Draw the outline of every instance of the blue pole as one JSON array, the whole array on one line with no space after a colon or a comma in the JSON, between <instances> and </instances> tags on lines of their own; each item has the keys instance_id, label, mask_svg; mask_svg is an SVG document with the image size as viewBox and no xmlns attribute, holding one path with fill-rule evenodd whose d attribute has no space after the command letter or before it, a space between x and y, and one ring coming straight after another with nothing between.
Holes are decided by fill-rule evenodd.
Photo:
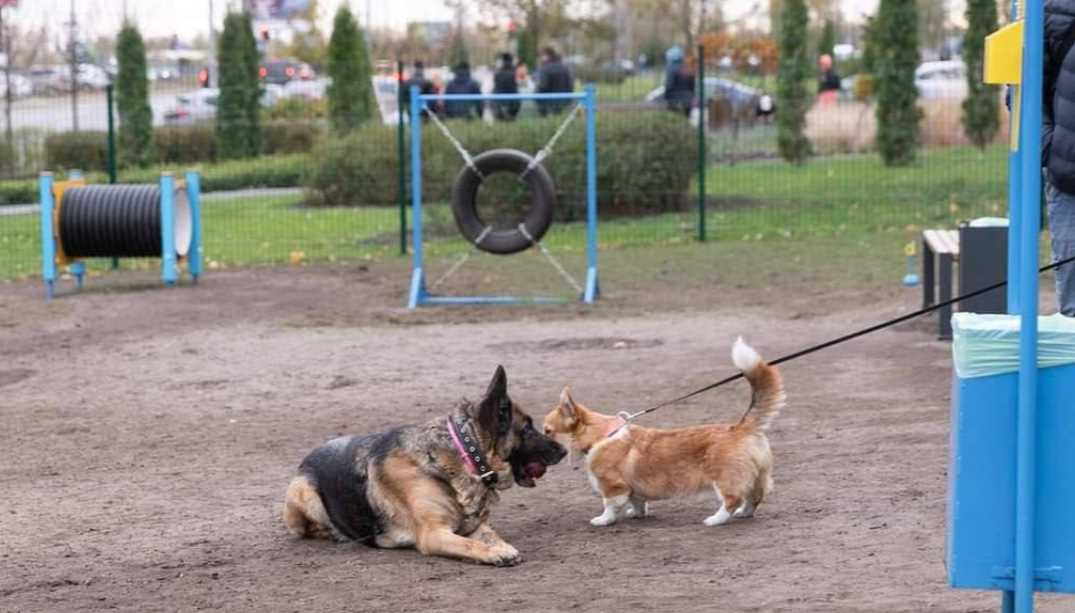
<instances>
[{"instance_id":1,"label":"blue pole","mask_svg":"<svg viewBox=\"0 0 1075 613\"><path fill-rule=\"evenodd\" d=\"M187 171L186 176L186 185L191 214L192 231L191 242L188 252L188 266L192 281L196 283L202 271L203 259L200 195L200 174L195 171Z\"/></svg>"},{"instance_id":2,"label":"blue pole","mask_svg":"<svg viewBox=\"0 0 1075 613\"><path fill-rule=\"evenodd\" d=\"M421 111L426 103L422 99L417 85L412 85L410 89L411 164L411 179L413 247L414 255L412 275L408 307L414 309L421 303L424 297L423 248L422 233L423 233L422 214L421 124Z\"/></svg>"},{"instance_id":3,"label":"blue pole","mask_svg":"<svg viewBox=\"0 0 1075 613\"><path fill-rule=\"evenodd\" d=\"M1017 433L1015 563L1015 608L1017 613L1032 613L1034 604L1035 529L1035 438L1037 405L1038 285L1038 241L1040 226L1041 150L1043 51L1043 3L1036 0L1025 2L1024 40L1020 113L1020 135L1021 187L1020 208L1021 228L1019 298L1021 321Z\"/></svg>"},{"instance_id":4,"label":"blue pole","mask_svg":"<svg viewBox=\"0 0 1075 613\"><path fill-rule=\"evenodd\" d=\"M46 299L53 298L56 276L56 248L53 227L53 213L54 209L53 192L53 176L51 172L41 172L39 179L40 224L42 251L42 276L46 286Z\"/></svg>"},{"instance_id":5,"label":"blue pole","mask_svg":"<svg viewBox=\"0 0 1075 613\"><path fill-rule=\"evenodd\" d=\"M597 172L596 161L597 157L596 128L595 89L593 84L587 84L584 91L584 103L586 119L586 163L587 227L587 277L585 291L583 298L585 303L593 303L599 293L599 282L597 272L597 226L598 222L597 213Z\"/></svg>"},{"instance_id":6,"label":"blue pole","mask_svg":"<svg viewBox=\"0 0 1075 613\"><path fill-rule=\"evenodd\" d=\"M162 281L168 285L175 285L178 279L177 270L177 258L175 246L174 209L174 200L175 186L174 177L169 173L162 173L159 182L160 189L161 257L161 273Z\"/></svg>"},{"instance_id":7,"label":"blue pole","mask_svg":"<svg viewBox=\"0 0 1075 613\"><path fill-rule=\"evenodd\" d=\"M1019 247L1021 232L1019 201L1021 190L1021 171L1018 145L1015 141L1020 110L1020 85L1013 85L1009 87L1010 103L1010 149L1008 159L1008 200L1009 206L1008 261L1007 311L1011 314L1019 314L1020 268L1021 256ZM1013 22L1019 19L1019 0L1011 0L1010 17Z\"/></svg>"}]
</instances>

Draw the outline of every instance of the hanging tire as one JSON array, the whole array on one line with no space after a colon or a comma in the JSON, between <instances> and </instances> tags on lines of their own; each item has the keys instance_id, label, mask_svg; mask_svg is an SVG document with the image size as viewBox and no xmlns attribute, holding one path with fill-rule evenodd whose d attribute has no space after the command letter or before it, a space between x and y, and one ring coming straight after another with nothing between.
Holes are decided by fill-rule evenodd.
<instances>
[{"instance_id":1,"label":"hanging tire","mask_svg":"<svg viewBox=\"0 0 1075 613\"><path fill-rule=\"evenodd\" d=\"M541 239L551 225L555 203L555 188L552 178L541 164L533 164L533 157L522 151L511 149L497 149L484 152L472 158L477 172L469 166L464 167L454 182L452 209L457 226L464 237L478 248L489 253L504 255L514 254L525 250ZM516 174L529 188L530 206L519 222L525 227L526 234L518 226L511 228L495 227L481 218L477 210L477 193L485 177L497 172L508 172Z\"/></svg>"}]
</instances>

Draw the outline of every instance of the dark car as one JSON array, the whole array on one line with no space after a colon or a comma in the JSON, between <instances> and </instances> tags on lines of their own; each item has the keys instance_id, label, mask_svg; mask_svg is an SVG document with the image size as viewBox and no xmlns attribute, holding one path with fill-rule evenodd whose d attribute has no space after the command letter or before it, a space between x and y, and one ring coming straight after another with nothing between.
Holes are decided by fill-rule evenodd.
<instances>
[{"instance_id":1,"label":"dark car","mask_svg":"<svg viewBox=\"0 0 1075 613\"><path fill-rule=\"evenodd\" d=\"M271 60L263 62L259 68L259 76L262 81L272 84L283 85L295 79L308 80L315 78L314 71L308 64L294 60Z\"/></svg>"}]
</instances>

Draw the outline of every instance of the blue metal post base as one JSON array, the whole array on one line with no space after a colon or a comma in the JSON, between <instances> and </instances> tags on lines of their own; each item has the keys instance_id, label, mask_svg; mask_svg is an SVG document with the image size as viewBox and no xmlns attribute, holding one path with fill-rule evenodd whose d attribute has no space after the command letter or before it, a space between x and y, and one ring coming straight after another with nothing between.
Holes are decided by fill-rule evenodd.
<instances>
[{"instance_id":1,"label":"blue metal post base","mask_svg":"<svg viewBox=\"0 0 1075 613\"><path fill-rule=\"evenodd\" d=\"M169 286L175 286L178 280L177 261L177 255L175 247L175 184L174 177L169 173L162 173L159 184L161 201L160 205L161 225L161 276L164 283Z\"/></svg>"},{"instance_id":2,"label":"blue metal post base","mask_svg":"<svg viewBox=\"0 0 1075 613\"><path fill-rule=\"evenodd\" d=\"M76 286L79 291L83 288L84 280L86 269L85 263L81 261L78 261L71 264L68 269L70 273L74 275L76 279Z\"/></svg>"},{"instance_id":3,"label":"blue metal post base","mask_svg":"<svg viewBox=\"0 0 1075 613\"><path fill-rule=\"evenodd\" d=\"M186 187L191 213L192 230L191 241L188 251L188 269L193 283L196 284L203 268L203 260L204 254L202 244L200 187L200 175L195 171L187 171L186 176Z\"/></svg>"},{"instance_id":4,"label":"blue metal post base","mask_svg":"<svg viewBox=\"0 0 1075 613\"><path fill-rule=\"evenodd\" d=\"M415 268L412 273L408 305L408 309L414 309L421 304L425 304L426 294L424 277L422 268Z\"/></svg>"}]
</instances>

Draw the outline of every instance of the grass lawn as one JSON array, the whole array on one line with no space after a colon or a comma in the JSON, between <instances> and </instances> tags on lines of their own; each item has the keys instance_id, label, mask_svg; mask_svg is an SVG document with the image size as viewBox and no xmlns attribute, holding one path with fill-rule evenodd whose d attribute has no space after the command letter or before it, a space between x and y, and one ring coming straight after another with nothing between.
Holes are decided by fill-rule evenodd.
<instances>
[{"instance_id":1,"label":"grass lawn","mask_svg":"<svg viewBox=\"0 0 1075 613\"><path fill-rule=\"evenodd\" d=\"M712 243L758 243L762 251L792 251L818 265L825 264L802 251L816 252L821 261L831 257L830 266L859 265L867 259L899 268L903 264L901 246L923 227L952 227L958 220L1005 213L1006 165L1003 145L982 151L965 148L937 149L923 152L912 166L886 169L874 155L814 159L800 168L771 160L710 168L706 178L709 197L708 236ZM205 256L211 266L241 266L288 263L295 251L307 262L342 262L398 255L398 210L392 207L375 207L319 209L298 207L298 196L208 201L204 206ZM605 220L600 225L601 248L606 251L657 245L696 248L696 212L690 210L648 217ZM37 215L0 217L0 280L39 275L40 255ZM444 204L426 207L427 254L442 261L471 248L456 233L450 212ZM569 261L580 263L585 246L585 224L555 224L546 236L545 244ZM157 267L156 259L128 261L125 266ZM89 263L98 269L108 264L100 260Z\"/></svg>"},{"instance_id":2,"label":"grass lawn","mask_svg":"<svg viewBox=\"0 0 1075 613\"><path fill-rule=\"evenodd\" d=\"M708 222L718 238L730 238L848 234L854 236L909 231L925 227L953 227L958 221L983 216L1006 216L1007 162L1005 146L997 145L982 151L964 146L921 151L916 162L901 168L885 168L877 155L868 155L816 158L797 168L777 160L711 168L706 177L710 216Z\"/></svg>"}]
</instances>

